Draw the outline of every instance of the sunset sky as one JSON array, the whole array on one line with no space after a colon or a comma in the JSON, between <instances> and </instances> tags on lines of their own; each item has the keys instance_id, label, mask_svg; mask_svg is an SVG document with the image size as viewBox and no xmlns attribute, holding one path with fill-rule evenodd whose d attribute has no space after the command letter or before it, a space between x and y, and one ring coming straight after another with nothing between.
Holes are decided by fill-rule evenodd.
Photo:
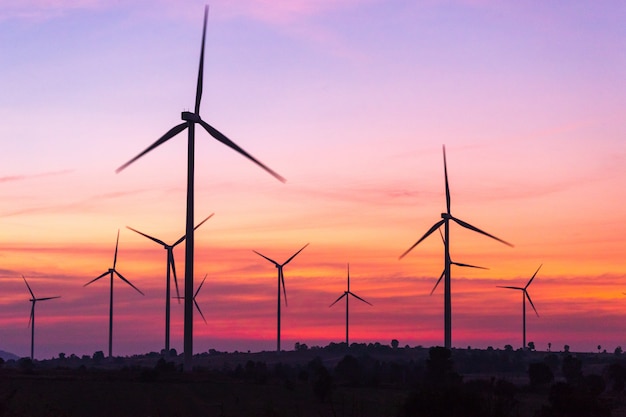
<instances>
[{"instance_id":1,"label":"sunset sky","mask_svg":"<svg viewBox=\"0 0 626 417\"><path fill-rule=\"evenodd\" d=\"M194 354L210 349L252 351L276 349L276 268L252 250L282 262L307 243L311 244L284 268L289 305L282 310L283 348L292 349L295 342L323 345L344 340L344 303L328 307L346 288L346 263L350 263L352 291L374 304L351 303L351 341L433 346L443 344L443 285L429 295L443 268L443 243L435 233L401 260L397 258L439 220L445 208L442 145L446 146L453 215L516 245L512 248L454 225L451 229L451 257L455 261L488 267L488 271L452 267L453 347L521 347L521 294L495 286L524 286L540 264L544 265L528 290L540 316L528 309L526 338L540 349L562 350L567 343L574 352L626 347L626 156L626 3L620 0L527 2L479 0L384 1L380 0L217 0L210 2L201 117L288 180L284 185L207 134L196 129L196 221L215 213L196 233L196 285L209 274L197 299L209 324L195 317ZM180 111L193 111L204 5L202 1L0 0L0 349L27 357L30 348L29 297L22 273L38 297L62 296L37 304L36 358L106 351L108 336L108 280L82 286L112 266L117 229L121 229L117 269L145 293L143 297L118 279L115 283L113 354L124 355L161 350L164 342L165 250L125 227L132 227L171 243L185 233L186 132L177 136L117 175L114 170L180 122ZM172 347L182 352L183 305L172 303ZM184 275L184 243L174 251L182 290Z\"/></svg>"}]
</instances>

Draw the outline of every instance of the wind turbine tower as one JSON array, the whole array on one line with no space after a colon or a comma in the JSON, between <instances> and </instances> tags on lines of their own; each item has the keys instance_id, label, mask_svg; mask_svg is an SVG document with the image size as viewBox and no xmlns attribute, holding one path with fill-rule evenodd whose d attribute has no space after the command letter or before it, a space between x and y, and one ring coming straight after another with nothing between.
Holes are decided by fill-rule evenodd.
<instances>
[{"instance_id":1,"label":"wind turbine tower","mask_svg":"<svg viewBox=\"0 0 626 417\"><path fill-rule=\"evenodd\" d=\"M414 244L401 255L399 259L404 257L414 248L431 234L443 225L444 227L444 332L444 346L449 349L452 347L452 317L451 294L451 276L450 241L450 219L465 228L486 236L512 247L513 245L486 232L458 218L454 217L451 213L451 200L448 179L445 146L443 146L444 177L445 181L446 207L446 212L441 214L441 220L436 223Z\"/></svg>"},{"instance_id":2,"label":"wind turbine tower","mask_svg":"<svg viewBox=\"0 0 626 417\"><path fill-rule=\"evenodd\" d=\"M119 279L120 279L126 283L142 295L145 294L136 287L116 270L116 264L118 251L119 237L119 231L118 229L114 258L113 262L113 266L103 273L94 279L83 285L87 286L96 281L108 275L110 276L110 297L109 320L109 329L108 352L108 356L112 358L112 345L113 323L113 291L114 275L117 275Z\"/></svg>"},{"instance_id":3,"label":"wind turbine tower","mask_svg":"<svg viewBox=\"0 0 626 417\"><path fill-rule=\"evenodd\" d=\"M541 264L524 287L504 286L498 286L496 287L523 291L522 292L522 317L523 327L522 331L523 335L523 343L522 348L527 350L526 339L526 298L529 301L531 306L535 312L538 318L539 315L533 303L527 290L530 285L536 276L542 266Z\"/></svg>"},{"instance_id":4,"label":"wind turbine tower","mask_svg":"<svg viewBox=\"0 0 626 417\"><path fill-rule=\"evenodd\" d=\"M346 345L348 348L350 347L349 342L349 301L350 295L361 301L372 306L372 304L350 291L350 274L349 263L347 269L347 290L337 299L328 307L331 307L341 300L344 296L346 300Z\"/></svg>"},{"instance_id":5,"label":"wind turbine tower","mask_svg":"<svg viewBox=\"0 0 626 417\"><path fill-rule=\"evenodd\" d=\"M285 300L285 304L287 307L287 300L284 277L283 271L283 267L285 266L303 250L310 244L308 243L299 250L283 263L281 265L272 259L258 252L253 250L257 254L262 257L274 264L278 271L277 310L277 353L280 353L281 349L281 284Z\"/></svg>"},{"instance_id":6,"label":"wind turbine tower","mask_svg":"<svg viewBox=\"0 0 626 417\"><path fill-rule=\"evenodd\" d=\"M129 161L118 168L116 172L120 172L141 157L180 133L186 129L188 130L188 146L186 216L185 273L184 312L184 367L185 371L191 371L193 362L193 300L194 286L193 282L194 268L194 181L195 127L197 123L208 132L210 136L244 156L259 166L279 180L285 182L284 178L257 160L219 131L203 120L199 115L203 85L203 70L206 30L208 14L208 6L205 6L204 19L196 93L194 112L183 111L181 117L184 122L173 127L154 143Z\"/></svg>"},{"instance_id":7,"label":"wind turbine tower","mask_svg":"<svg viewBox=\"0 0 626 417\"><path fill-rule=\"evenodd\" d=\"M31 309L29 321L29 325L31 328L31 345L30 354L31 360L34 360L34 345L35 323L35 305L37 301L42 301L60 298L60 296L48 297L36 298L30 286L24 276L22 275L24 281L32 298L29 300L31 303Z\"/></svg>"},{"instance_id":8,"label":"wind turbine tower","mask_svg":"<svg viewBox=\"0 0 626 417\"><path fill-rule=\"evenodd\" d=\"M164 241L139 231L131 227L127 226L127 228L163 246L167 253L166 270L166 285L165 330L165 348L166 354L169 354L170 348L170 312L171 308L170 304L171 294L170 296L171 282L171 277L170 272L173 276L177 295L176 299L181 299L179 292L173 250L174 248L185 240L186 236L184 235L171 245L166 244ZM215 214L213 213L207 217L201 222L195 226L194 231Z\"/></svg>"}]
</instances>

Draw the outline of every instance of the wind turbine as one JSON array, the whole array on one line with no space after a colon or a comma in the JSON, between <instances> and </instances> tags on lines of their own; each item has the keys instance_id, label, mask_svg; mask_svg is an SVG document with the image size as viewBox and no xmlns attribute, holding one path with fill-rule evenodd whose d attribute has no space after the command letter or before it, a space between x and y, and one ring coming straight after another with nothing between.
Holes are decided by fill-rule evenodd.
<instances>
[{"instance_id":1,"label":"wind turbine","mask_svg":"<svg viewBox=\"0 0 626 417\"><path fill-rule=\"evenodd\" d=\"M542 266L542 263L532 276L528 282L524 287L504 286L498 286L496 287L523 291L522 292L523 296L522 303L523 309L522 307L523 325L523 349L526 349L526 298L530 303L538 318L539 317L538 313L533 303L527 290Z\"/></svg>"},{"instance_id":2,"label":"wind turbine","mask_svg":"<svg viewBox=\"0 0 626 417\"><path fill-rule=\"evenodd\" d=\"M283 268L287 264L309 245L309 242L299 250L288 259L284 263L280 264L268 257L258 252L253 250L257 254L262 257L274 264L278 271L278 280L277 303L277 354L281 351L280 347L281 315L281 284L283 291L285 300L285 304L287 307L287 299L284 279Z\"/></svg>"},{"instance_id":3,"label":"wind turbine","mask_svg":"<svg viewBox=\"0 0 626 417\"><path fill-rule=\"evenodd\" d=\"M121 280L125 282L133 288L142 295L145 294L136 287L116 270L116 265L118 249L119 237L119 228L118 230L114 258L113 262L113 266L103 273L94 279L83 285L87 286L96 281L108 275L110 276L110 293L109 324L108 356L112 358L112 343L113 321L113 289L114 275L117 275Z\"/></svg>"},{"instance_id":4,"label":"wind turbine","mask_svg":"<svg viewBox=\"0 0 626 417\"><path fill-rule=\"evenodd\" d=\"M170 296L171 277L170 272L173 274L177 297L180 301L180 297L177 280L173 250L176 246L185 240L186 236L184 235L171 245L166 244L164 241L139 231L131 227L127 226L127 228L159 244L163 246L167 253L166 270L166 302L165 325L165 350L168 354L170 350L170 302L171 294ZM215 214L213 213L193 228L195 230L201 226L205 222Z\"/></svg>"},{"instance_id":5,"label":"wind turbine","mask_svg":"<svg viewBox=\"0 0 626 417\"><path fill-rule=\"evenodd\" d=\"M414 248L436 230L444 225L444 318L444 346L448 349L452 347L452 319L451 296L451 276L450 241L449 237L450 225L450 219L465 228L486 236L512 247L513 245L451 215L451 202L447 171L445 145L443 145L443 153L446 201L446 212L441 214L442 219L436 223L414 244L399 257L400 260L404 257Z\"/></svg>"},{"instance_id":6,"label":"wind turbine","mask_svg":"<svg viewBox=\"0 0 626 417\"><path fill-rule=\"evenodd\" d=\"M197 302L196 298L206 279L208 275L209 274L205 274L205 276L199 287L197 289L193 296L193 302L197 310L203 319L206 325L207 324L208 324L206 319L201 310L198 303ZM177 296L176 298L180 299L183 298L184 300L184 297Z\"/></svg>"},{"instance_id":7,"label":"wind turbine","mask_svg":"<svg viewBox=\"0 0 626 417\"><path fill-rule=\"evenodd\" d=\"M451 259L451 257L448 258L450 265L454 265L462 267L472 268L479 269L488 270L489 268L462 263L456 262ZM445 266L444 269L441 274L435 285L431 291L430 295L432 295L439 284L443 278L445 274ZM440 228L438 229L445 247L445 240L442 233Z\"/></svg>"},{"instance_id":8,"label":"wind turbine","mask_svg":"<svg viewBox=\"0 0 626 417\"><path fill-rule=\"evenodd\" d=\"M347 290L337 299L328 307L331 307L343 298L346 297L346 346L349 347L349 301L350 295L361 301L372 306L372 304L350 291L350 280L349 263L347 269Z\"/></svg>"},{"instance_id":9,"label":"wind turbine","mask_svg":"<svg viewBox=\"0 0 626 417\"><path fill-rule=\"evenodd\" d=\"M60 298L60 296L36 298L32 290L24 276L22 275L24 281L32 297L29 301L31 302L31 309L29 321L29 325L31 328L31 350L30 355L32 361L34 358L34 350L35 316L35 305L37 301L42 301Z\"/></svg>"},{"instance_id":10,"label":"wind turbine","mask_svg":"<svg viewBox=\"0 0 626 417\"><path fill-rule=\"evenodd\" d=\"M195 125L199 123L213 138L246 157L282 182L286 182L284 178L253 157L223 134L203 120L199 116L203 85L203 72L205 41L208 12L208 6L205 6L203 30L198 74L194 112L183 111L181 117L184 122L173 127L160 138L142 152L118 168L116 172L120 172L141 157L186 129L188 130L187 196L186 201L186 236L185 259L185 290L184 321L184 368L188 371L192 370L193 352L193 313L192 298L193 294L194 250L194 160L195 138Z\"/></svg>"}]
</instances>

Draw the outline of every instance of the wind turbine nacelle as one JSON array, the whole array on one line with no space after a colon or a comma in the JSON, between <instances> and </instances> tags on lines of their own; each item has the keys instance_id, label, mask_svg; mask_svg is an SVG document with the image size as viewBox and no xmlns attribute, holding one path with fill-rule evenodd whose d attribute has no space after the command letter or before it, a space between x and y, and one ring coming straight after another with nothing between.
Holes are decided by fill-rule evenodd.
<instances>
[{"instance_id":1,"label":"wind turbine nacelle","mask_svg":"<svg viewBox=\"0 0 626 417\"><path fill-rule=\"evenodd\" d=\"M441 218L444 219L450 219L453 217L448 213L441 213Z\"/></svg>"},{"instance_id":2,"label":"wind turbine nacelle","mask_svg":"<svg viewBox=\"0 0 626 417\"><path fill-rule=\"evenodd\" d=\"M186 111L185 111L181 113L181 116L182 120L195 122L199 122L201 120L200 116L194 113Z\"/></svg>"}]
</instances>

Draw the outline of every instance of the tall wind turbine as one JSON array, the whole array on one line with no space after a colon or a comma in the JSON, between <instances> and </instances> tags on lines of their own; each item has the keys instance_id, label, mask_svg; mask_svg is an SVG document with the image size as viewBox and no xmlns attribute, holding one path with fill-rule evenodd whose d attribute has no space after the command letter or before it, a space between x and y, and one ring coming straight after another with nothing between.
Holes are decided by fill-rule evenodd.
<instances>
[{"instance_id":1,"label":"tall wind turbine","mask_svg":"<svg viewBox=\"0 0 626 417\"><path fill-rule=\"evenodd\" d=\"M450 238L449 234L450 228L450 219L465 228L486 236L512 247L513 245L451 215L451 202L447 171L445 147L443 145L444 176L445 180L446 206L446 212L441 214L442 219L436 223L414 244L398 258L401 259L420 243L436 230L443 225L444 227L444 324L444 346L448 349L452 347L452 319L451 296L451 279Z\"/></svg>"},{"instance_id":2,"label":"tall wind turbine","mask_svg":"<svg viewBox=\"0 0 626 417\"><path fill-rule=\"evenodd\" d=\"M527 290L542 266L542 263L532 276L528 282L524 287L504 286L498 286L496 287L523 291L522 292L522 305L523 327L523 349L527 349L526 342L526 298L530 303L538 318L539 317L538 313L533 303Z\"/></svg>"},{"instance_id":3,"label":"tall wind turbine","mask_svg":"<svg viewBox=\"0 0 626 417\"><path fill-rule=\"evenodd\" d=\"M29 301L31 302L31 309L29 321L29 325L31 328L31 348L30 355L32 361L34 358L34 350L35 316L35 305L37 301L42 301L60 298L60 296L36 298L32 290L24 276L22 275L24 281L32 297Z\"/></svg>"},{"instance_id":4,"label":"tall wind turbine","mask_svg":"<svg viewBox=\"0 0 626 417\"><path fill-rule=\"evenodd\" d=\"M145 294L136 287L116 270L116 265L118 249L119 237L119 228L118 230L114 258L113 262L113 266L103 273L94 279L83 285L87 286L96 281L108 275L110 276L110 297L109 320L109 329L108 352L108 356L112 358L112 344L113 322L113 291L114 275L117 275L121 280L125 282L133 288L142 295Z\"/></svg>"},{"instance_id":5,"label":"tall wind turbine","mask_svg":"<svg viewBox=\"0 0 626 417\"><path fill-rule=\"evenodd\" d=\"M184 368L188 371L192 370L193 352L193 308L192 299L193 295L194 245L193 227L194 223L194 159L195 137L195 125L199 123L213 138L246 157L282 182L286 182L284 178L253 157L223 134L203 120L199 116L203 85L203 72L205 41L208 12L208 6L205 6L203 30L195 102L194 112L183 111L181 117L184 122L173 127L154 143L129 161L118 168L116 172L120 172L141 157L188 128L187 198L186 203L186 237L185 260L185 290L184 321Z\"/></svg>"},{"instance_id":6,"label":"tall wind turbine","mask_svg":"<svg viewBox=\"0 0 626 417\"><path fill-rule=\"evenodd\" d=\"M488 268L462 263L456 262L451 259L449 256L448 260L450 265L454 265L462 267L487 270L490 268ZM443 278L445 274L445 266L444 269L441 274L435 285L431 291L430 295L432 295L439 284ZM443 242L445 247L445 239L442 234L441 229L438 229L441 236Z\"/></svg>"},{"instance_id":7,"label":"tall wind turbine","mask_svg":"<svg viewBox=\"0 0 626 417\"><path fill-rule=\"evenodd\" d=\"M262 257L274 264L278 271L278 280L277 303L277 351L279 354L281 350L280 346L281 338L280 340L281 322L281 284L285 300L285 304L287 307L287 299L284 279L283 268L286 265L294 258L304 249L310 244L308 243L299 250L288 259L284 263L280 264L268 257L258 252L253 250L257 254Z\"/></svg>"},{"instance_id":8,"label":"tall wind turbine","mask_svg":"<svg viewBox=\"0 0 626 417\"><path fill-rule=\"evenodd\" d=\"M177 297L180 301L180 297L177 280L175 265L173 250L176 246L185 240L186 236L184 235L171 245L166 244L164 241L139 231L131 227L127 226L127 228L163 246L166 251L167 256L166 265L166 296L165 329L165 350L168 354L170 350L170 297L171 277L170 272L173 274ZM213 213L194 227L194 231L215 214Z\"/></svg>"},{"instance_id":9,"label":"tall wind turbine","mask_svg":"<svg viewBox=\"0 0 626 417\"><path fill-rule=\"evenodd\" d=\"M372 304L350 291L350 276L349 263L347 269L347 290L336 300L328 307L331 307L345 297L346 301L346 346L349 347L349 301L350 295L361 301L372 306Z\"/></svg>"}]
</instances>

